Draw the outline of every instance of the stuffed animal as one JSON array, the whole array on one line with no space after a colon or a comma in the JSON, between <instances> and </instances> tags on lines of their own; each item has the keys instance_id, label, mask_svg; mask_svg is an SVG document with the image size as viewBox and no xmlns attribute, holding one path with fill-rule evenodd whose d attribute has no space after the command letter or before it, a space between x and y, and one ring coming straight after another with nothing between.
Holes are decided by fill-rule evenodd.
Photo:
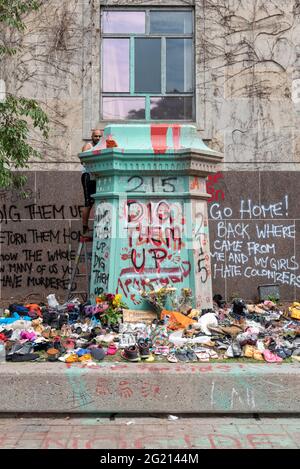
<instances>
[{"instance_id":1,"label":"stuffed animal","mask_svg":"<svg viewBox=\"0 0 300 469\"><path fill-rule=\"evenodd\" d=\"M44 330L45 329L43 325L42 326L43 320L42 318L32 319L32 326L34 329L36 333L41 334Z\"/></svg>"}]
</instances>

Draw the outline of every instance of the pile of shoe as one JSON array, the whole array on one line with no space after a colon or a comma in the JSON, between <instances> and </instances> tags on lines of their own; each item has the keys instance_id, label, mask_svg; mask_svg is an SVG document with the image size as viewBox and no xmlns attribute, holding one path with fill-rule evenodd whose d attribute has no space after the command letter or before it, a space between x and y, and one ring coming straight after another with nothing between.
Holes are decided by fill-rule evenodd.
<instances>
[{"instance_id":1,"label":"pile of shoe","mask_svg":"<svg viewBox=\"0 0 300 469\"><path fill-rule=\"evenodd\" d=\"M119 347L123 349L127 347L135 346L138 343L139 339L145 339L150 336L151 331L151 327L143 323L121 323L119 327Z\"/></svg>"},{"instance_id":2,"label":"pile of shoe","mask_svg":"<svg viewBox=\"0 0 300 469\"><path fill-rule=\"evenodd\" d=\"M25 361L44 361L87 362L93 359L102 360L107 355L114 355L118 349L117 341L119 335L110 328L102 328L101 323L96 317L87 318L84 313L84 306L77 299L62 305L57 302L54 295L48 295L48 305L25 304L27 305L11 304L0 318L0 341L5 344L6 360L14 362Z\"/></svg>"},{"instance_id":3,"label":"pile of shoe","mask_svg":"<svg viewBox=\"0 0 300 469\"><path fill-rule=\"evenodd\" d=\"M291 357L296 360L300 361L300 323L298 317L300 309L300 303L294 302L289 309L289 313L281 311L277 304L271 301L265 301L259 304L247 304L243 299L237 298L229 306L223 301L221 295L215 295L214 310L202 311L199 316L197 323L190 325L184 329L171 333L168 340L174 345L170 347L171 353L170 361L193 361L191 350L196 353L198 360L207 361L214 359L245 358L273 363L281 362Z\"/></svg>"},{"instance_id":4,"label":"pile of shoe","mask_svg":"<svg viewBox=\"0 0 300 469\"><path fill-rule=\"evenodd\" d=\"M141 322L133 323L102 324L97 305L81 304L77 298L60 306L54 295L47 295L48 304L11 304L0 318L0 342L5 345L6 360L14 362L24 361L79 362L89 362L102 360L111 355L114 359L122 359L130 362L167 360L172 363L183 362L206 362L210 360L244 358L263 362L278 363L291 358L300 361L300 303L294 302L284 312L275 302L267 301L257 304L247 304L243 299L237 298L228 306L219 294L214 296L213 309L199 311L195 316L197 320L190 321L188 326L174 329L168 321L168 315L164 314L150 325Z\"/></svg>"}]
</instances>

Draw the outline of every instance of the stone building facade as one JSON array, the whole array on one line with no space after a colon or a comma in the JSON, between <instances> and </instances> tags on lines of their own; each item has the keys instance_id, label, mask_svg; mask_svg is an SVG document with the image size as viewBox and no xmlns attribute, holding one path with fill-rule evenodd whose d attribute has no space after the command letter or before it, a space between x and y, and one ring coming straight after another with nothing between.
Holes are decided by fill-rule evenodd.
<instances>
[{"instance_id":1,"label":"stone building facade","mask_svg":"<svg viewBox=\"0 0 300 469\"><path fill-rule=\"evenodd\" d=\"M41 141L39 135L32 134L31 139L44 156L42 160L32 161L27 173L28 198L24 199L16 193L0 192L1 299L22 298L32 293L44 295L53 292L63 299L78 242L82 204L81 174L78 153L94 127L103 127L108 123L101 118L103 32L101 27L103 16L110 8L131 9L192 10L194 17L193 43L194 47L193 91L194 111L191 121L196 125L203 140L212 148L225 154L222 170L208 178L207 189L211 195L209 215L213 290L227 298L238 296L255 299L258 285L279 284L281 299L299 299L300 283L300 186L299 182L300 154L300 8L299 0L185 0L49 0L35 13L26 18L27 30L20 37L1 32L3 42L18 44L22 47L13 58L8 58L1 64L0 77L6 81L7 91L34 98L41 102L52 122L49 141Z\"/></svg>"}]
</instances>

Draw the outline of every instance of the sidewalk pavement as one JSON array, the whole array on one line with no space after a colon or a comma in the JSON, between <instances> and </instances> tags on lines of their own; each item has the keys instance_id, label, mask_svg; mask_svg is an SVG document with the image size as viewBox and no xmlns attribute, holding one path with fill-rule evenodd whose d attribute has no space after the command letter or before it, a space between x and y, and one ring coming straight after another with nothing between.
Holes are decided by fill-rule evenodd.
<instances>
[{"instance_id":1,"label":"sidewalk pavement","mask_svg":"<svg viewBox=\"0 0 300 469\"><path fill-rule=\"evenodd\" d=\"M22 417L0 417L0 448L31 449L202 449L300 449L300 417L248 416L174 416L162 415L157 417L149 416L111 415L87 417Z\"/></svg>"}]
</instances>

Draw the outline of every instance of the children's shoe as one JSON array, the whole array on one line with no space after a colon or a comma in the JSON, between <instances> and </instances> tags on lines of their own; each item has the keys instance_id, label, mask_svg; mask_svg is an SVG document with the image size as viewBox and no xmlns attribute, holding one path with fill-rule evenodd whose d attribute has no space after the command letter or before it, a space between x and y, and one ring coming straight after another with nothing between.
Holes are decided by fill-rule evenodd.
<instances>
[{"instance_id":1,"label":"children's shoe","mask_svg":"<svg viewBox=\"0 0 300 469\"><path fill-rule=\"evenodd\" d=\"M92 358L91 354L87 353L83 355L78 358L79 363L80 362L83 362L90 361Z\"/></svg>"},{"instance_id":2,"label":"children's shoe","mask_svg":"<svg viewBox=\"0 0 300 469\"><path fill-rule=\"evenodd\" d=\"M57 361L59 357L60 353L59 352L56 348L52 347L48 349L46 353L47 353L47 357L48 361Z\"/></svg>"},{"instance_id":3,"label":"children's shoe","mask_svg":"<svg viewBox=\"0 0 300 469\"><path fill-rule=\"evenodd\" d=\"M118 349L118 347L114 344L116 343L111 343L107 349L106 354L109 355L115 355Z\"/></svg>"},{"instance_id":4,"label":"children's shoe","mask_svg":"<svg viewBox=\"0 0 300 469\"><path fill-rule=\"evenodd\" d=\"M198 360L202 362L208 362L210 361L210 357L208 352L204 351L200 351L202 352L197 352L195 353L197 357Z\"/></svg>"},{"instance_id":5,"label":"children's shoe","mask_svg":"<svg viewBox=\"0 0 300 469\"><path fill-rule=\"evenodd\" d=\"M150 349L148 344L147 344L143 338L140 338L138 341L138 347L141 358L144 359L149 358L150 354Z\"/></svg>"},{"instance_id":6,"label":"children's shoe","mask_svg":"<svg viewBox=\"0 0 300 469\"><path fill-rule=\"evenodd\" d=\"M283 359L276 354L267 349L262 352L262 353L264 357L265 361L269 362L270 363L279 363L283 361Z\"/></svg>"},{"instance_id":7,"label":"children's shoe","mask_svg":"<svg viewBox=\"0 0 300 469\"><path fill-rule=\"evenodd\" d=\"M70 338L66 338L68 339L63 339L61 342L63 347L68 350L74 350L75 346L75 341Z\"/></svg>"},{"instance_id":8,"label":"children's shoe","mask_svg":"<svg viewBox=\"0 0 300 469\"><path fill-rule=\"evenodd\" d=\"M138 348L135 346L128 346L130 347L126 347L121 353L122 358L128 361L132 362L136 362L140 361L140 358L138 352Z\"/></svg>"},{"instance_id":9,"label":"children's shoe","mask_svg":"<svg viewBox=\"0 0 300 469\"><path fill-rule=\"evenodd\" d=\"M175 355L176 354L172 353L167 356L167 360L172 363L177 363L178 361L178 360Z\"/></svg>"},{"instance_id":10,"label":"children's shoe","mask_svg":"<svg viewBox=\"0 0 300 469\"><path fill-rule=\"evenodd\" d=\"M79 358L77 354L73 353L69 355L65 358L64 362L65 361L67 363L74 363L79 361Z\"/></svg>"},{"instance_id":11,"label":"children's shoe","mask_svg":"<svg viewBox=\"0 0 300 469\"><path fill-rule=\"evenodd\" d=\"M93 348L89 349L89 352L93 359L99 361L103 360L106 354L105 349L104 349L101 347L95 347L97 348Z\"/></svg>"},{"instance_id":12,"label":"children's shoe","mask_svg":"<svg viewBox=\"0 0 300 469\"><path fill-rule=\"evenodd\" d=\"M155 358L153 354L150 354L149 357L143 360L145 362L154 362L155 360Z\"/></svg>"},{"instance_id":13,"label":"children's shoe","mask_svg":"<svg viewBox=\"0 0 300 469\"><path fill-rule=\"evenodd\" d=\"M188 359L189 359L189 361L193 362L197 362L198 359L196 354L195 353L192 349L187 349L186 351Z\"/></svg>"}]
</instances>

